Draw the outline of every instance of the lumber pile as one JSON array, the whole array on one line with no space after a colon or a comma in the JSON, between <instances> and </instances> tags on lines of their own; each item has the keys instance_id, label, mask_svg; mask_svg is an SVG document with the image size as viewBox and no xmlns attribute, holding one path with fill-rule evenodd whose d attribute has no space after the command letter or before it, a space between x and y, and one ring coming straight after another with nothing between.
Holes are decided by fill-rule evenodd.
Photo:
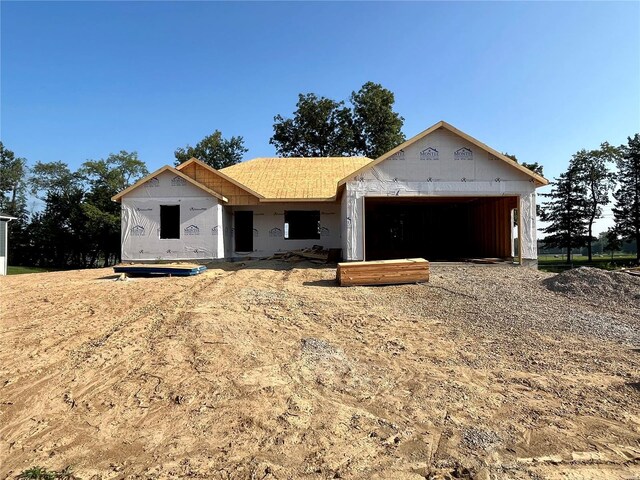
<instances>
[{"instance_id":1,"label":"lumber pile","mask_svg":"<svg viewBox=\"0 0 640 480\"><path fill-rule=\"evenodd\" d=\"M322 246L314 245L314 247L284 252L279 252L267 258L269 260L273 259L286 261L289 262L297 262L307 260L311 261L313 263L323 264L329 261L336 261L336 249L325 250ZM339 257L339 250L337 254Z\"/></svg>"},{"instance_id":2,"label":"lumber pile","mask_svg":"<svg viewBox=\"0 0 640 480\"><path fill-rule=\"evenodd\" d=\"M640 277L640 267L633 267L631 268L627 268L620 270L623 272L631 275Z\"/></svg>"},{"instance_id":3,"label":"lumber pile","mask_svg":"<svg viewBox=\"0 0 640 480\"><path fill-rule=\"evenodd\" d=\"M337 269L337 281L342 286L367 285L383 285L426 282L429 280L429 262L421 258L406 259L357 262L351 262L339 263Z\"/></svg>"}]
</instances>

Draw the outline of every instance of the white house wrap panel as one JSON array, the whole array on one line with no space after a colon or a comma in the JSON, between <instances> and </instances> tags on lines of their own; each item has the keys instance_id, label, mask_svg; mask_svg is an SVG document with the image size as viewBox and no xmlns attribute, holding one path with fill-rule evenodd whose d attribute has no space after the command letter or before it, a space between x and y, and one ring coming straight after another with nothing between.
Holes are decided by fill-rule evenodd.
<instances>
[{"instance_id":1,"label":"white house wrap panel","mask_svg":"<svg viewBox=\"0 0 640 480\"><path fill-rule=\"evenodd\" d=\"M217 199L207 194L202 190L170 172L163 172L122 198L122 261L147 260L187 260L224 258L223 234L219 231L222 221L222 208ZM165 239L160 238L160 209L161 205L179 205L180 219L179 238Z\"/></svg>"},{"instance_id":2,"label":"white house wrap panel","mask_svg":"<svg viewBox=\"0 0 640 480\"><path fill-rule=\"evenodd\" d=\"M319 245L326 249L333 248L341 248L341 219L340 204L331 202L295 202L253 206L240 206L230 207L234 212L241 211L253 211L253 251L242 255L264 257L279 252L283 252L305 248L315 245ZM320 215L320 239L287 239L284 235L285 228L284 223L285 211L297 211L295 210L312 211L318 211ZM234 249L233 254L228 256L238 256ZM231 238L231 245L233 245L233 238Z\"/></svg>"},{"instance_id":3,"label":"white house wrap panel","mask_svg":"<svg viewBox=\"0 0 640 480\"><path fill-rule=\"evenodd\" d=\"M347 260L363 260L365 251L364 224L364 197L413 197L518 196L521 215L521 244L523 261L528 260L535 261L537 257L535 211L535 183L531 177L497 158L490 153L448 130L441 128L420 139L378 164L352 177L346 182L342 210L346 217L343 223L343 254Z\"/></svg>"},{"instance_id":4,"label":"white house wrap panel","mask_svg":"<svg viewBox=\"0 0 640 480\"><path fill-rule=\"evenodd\" d=\"M483 257L520 257L523 264L535 264L537 258L535 189L549 182L445 122L440 122L375 160L360 157L301 159L260 158L246 163L240 168L228 168L218 172L192 158L183 165L183 171L165 166L112 198L122 203L122 257L123 261L202 260L243 256L267 257L275 253L319 245L325 248L341 248L343 259L351 260L421 256L435 260ZM518 212L519 225L514 229L515 208ZM296 233L287 238L287 226ZM186 168L193 163L200 165L200 169Z\"/></svg>"}]
</instances>

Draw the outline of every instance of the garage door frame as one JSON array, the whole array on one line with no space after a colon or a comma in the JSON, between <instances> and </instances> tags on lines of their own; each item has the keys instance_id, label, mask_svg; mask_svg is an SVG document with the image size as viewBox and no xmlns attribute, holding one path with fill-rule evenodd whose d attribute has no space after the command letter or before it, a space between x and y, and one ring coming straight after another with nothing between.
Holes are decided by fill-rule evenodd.
<instances>
[{"instance_id":1,"label":"garage door frame","mask_svg":"<svg viewBox=\"0 0 640 480\"><path fill-rule=\"evenodd\" d=\"M431 199L435 198L442 199L449 198L453 199L458 198L475 198L479 199L490 198L511 198L515 199L515 207L510 210L516 210L517 220L517 257L513 257L514 262L522 265L522 228L521 205L521 196L516 194L511 195L431 195L427 196L421 195L404 196L376 195L364 195L362 198L362 209L361 230L363 250L363 259L367 261L367 240L366 229L367 207L367 199L404 199L408 200L415 199ZM513 245L513 224L510 222L509 229L510 244Z\"/></svg>"}]
</instances>

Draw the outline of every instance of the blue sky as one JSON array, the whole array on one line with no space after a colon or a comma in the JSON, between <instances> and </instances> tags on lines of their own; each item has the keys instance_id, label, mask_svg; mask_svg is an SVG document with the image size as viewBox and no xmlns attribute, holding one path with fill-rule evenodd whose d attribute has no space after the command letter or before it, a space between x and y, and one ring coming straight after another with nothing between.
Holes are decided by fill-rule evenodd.
<instances>
[{"instance_id":1,"label":"blue sky","mask_svg":"<svg viewBox=\"0 0 640 480\"><path fill-rule=\"evenodd\" d=\"M564 170L571 154L581 148L596 148L603 140L618 145L640 129L640 2L433 3L226 3L204 2L1 2L0 137L6 146L31 162L62 160L75 167L87 159L104 157L118 150L136 150L151 170L172 162L175 147L193 144L217 128L226 136L242 135L249 150L245 158L274 155L270 140L274 114L291 115L299 92L310 92L342 100L368 80L381 83L396 94L396 109L405 119L404 131L408 138L442 119L499 150L517 154L521 161L542 163L549 179Z\"/></svg>"}]
</instances>

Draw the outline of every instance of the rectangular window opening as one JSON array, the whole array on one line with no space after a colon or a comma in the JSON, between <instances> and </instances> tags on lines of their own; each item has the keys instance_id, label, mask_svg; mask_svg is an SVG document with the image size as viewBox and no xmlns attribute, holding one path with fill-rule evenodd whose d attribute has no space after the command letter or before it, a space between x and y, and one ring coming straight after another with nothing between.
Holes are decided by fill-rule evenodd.
<instances>
[{"instance_id":1,"label":"rectangular window opening","mask_svg":"<svg viewBox=\"0 0 640 480\"><path fill-rule=\"evenodd\" d=\"M180 239L180 205L160 205L160 239Z\"/></svg>"},{"instance_id":2,"label":"rectangular window opening","mask_svg":"<svg viewBox=\"0 0 640 480\"><path fill-rule=\"evenodd\" d=\"M284 211L284 235L285 239L299 240L306 239L320 239L320 210L308 211L297 210L293 211Z\"/></svg>"}]
</instances>

